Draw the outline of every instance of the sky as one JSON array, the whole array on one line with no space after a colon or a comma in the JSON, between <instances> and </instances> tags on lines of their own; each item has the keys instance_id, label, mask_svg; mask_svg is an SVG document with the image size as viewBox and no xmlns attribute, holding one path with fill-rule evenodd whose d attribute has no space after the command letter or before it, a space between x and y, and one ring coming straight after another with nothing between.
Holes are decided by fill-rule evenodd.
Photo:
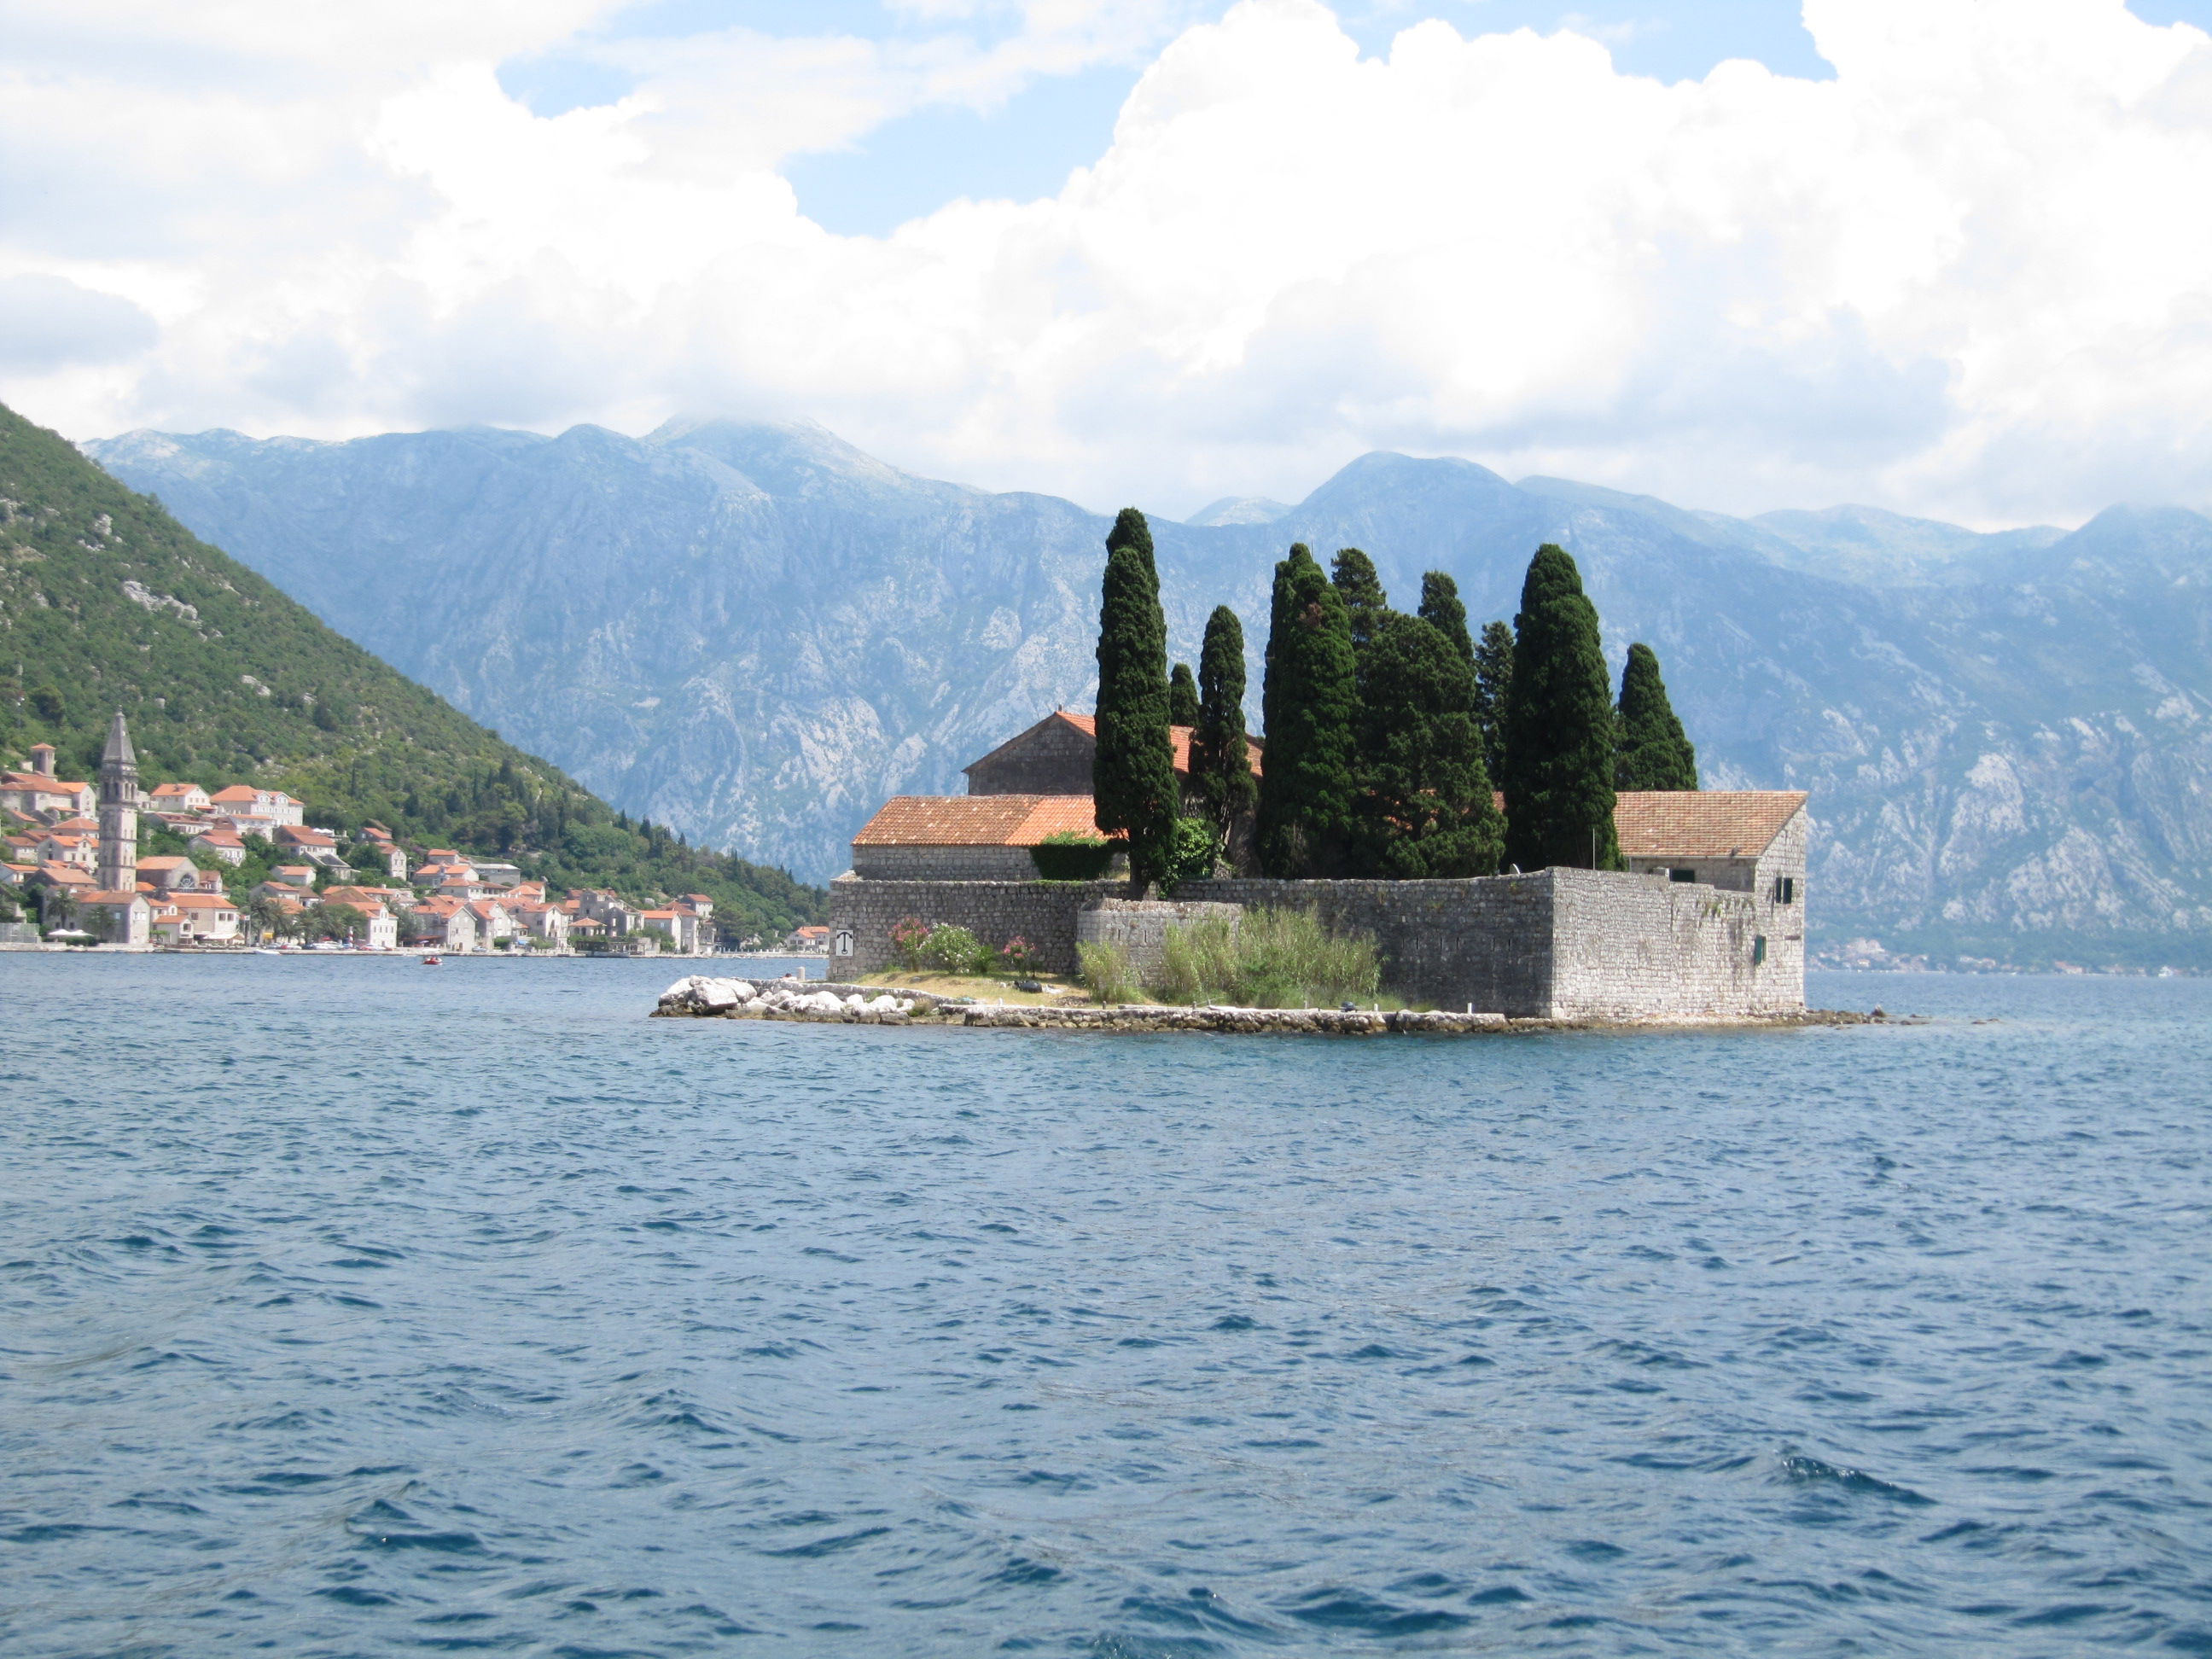
<instances>
[{"instance_id":1,"label":"sky","mask_svg":"<svg viewBox=\"0 0 2212 1659\"><path fill-rule=\"evenodd\" d=\"M1506 473L1571 477L1730 513L1855 501L1978 525L2075 523L2114 501L2212 503L2212 0L384 0L370 8L268 0L0 0L0 400L77 440L139 427L329 437L477 422L556 431L583 421L640 434L673 416L816 422L909 471L1178 514L1224 495L1297 499L1366 450L1467 456Z\"/></svg>"}]
</instances>

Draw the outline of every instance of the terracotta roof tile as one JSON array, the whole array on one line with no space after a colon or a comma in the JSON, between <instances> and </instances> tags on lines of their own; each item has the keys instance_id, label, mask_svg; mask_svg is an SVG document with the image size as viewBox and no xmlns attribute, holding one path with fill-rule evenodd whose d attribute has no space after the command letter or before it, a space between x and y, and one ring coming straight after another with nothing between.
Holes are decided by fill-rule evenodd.
<instances>
[{"instance_id":1,"label":"terracotta roof tile","mask_svg":"<svg viewBox=\"0 0 2212 1659\"><path fill-rule=\"evenodd\" d=\"M1096 836L1094 809L1091 797L1011 794L968 797L908 796L891 799L853 839L854 846L1032 846L1062 830Z\"/></svg>"},{"instance_id":2,"label":"terracotta roof tile","mask_svg":"<svg viewBox=\"0 0 2212 1659\"><path fill-rule=\"evenodd\" d=\"M1624 792L1617 797L1614 823L1623 856L1643 858L1696 858L1757 857L1808 800L1806 793L1790 791L1707 792Z\"/></svg>"}]
</instances>

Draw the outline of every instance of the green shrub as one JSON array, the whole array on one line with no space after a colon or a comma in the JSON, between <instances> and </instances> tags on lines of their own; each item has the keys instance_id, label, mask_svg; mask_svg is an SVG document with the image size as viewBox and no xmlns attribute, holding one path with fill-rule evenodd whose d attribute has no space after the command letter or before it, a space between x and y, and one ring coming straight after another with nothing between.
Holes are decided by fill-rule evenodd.
<instances>
[{"instance_id":1,"label":"green shrub","mask_svg":"<svg viewBox=\"0 0 2212 1659\"><path fill-rule=\"evenodd\" d=\"M1079 945L1079 977L1094 1001L1103 1005L1135 1001L1143 994L1126 951L1115 945L1083 943Z\"/></svg>"},{"instance_id":2,"label":"green shrub","mask_svg":"<svg viewBox=\"0 0 2212 1659\"><path fill-rule=\"evenodd\" d=\"M1115 848L1111 842L1073 831L1058 831L1046 837L1042 843L1030 848L1031 859L1042 879L1054 881L1086 881L1102 878L1109 867Z\"/></svg>"},{"instance_id":3,"label":"green shrub","mask_svg":"<svg viewBox=\"0 0 2212 1659\"><path fill-rule=\"evenodd\" d=\"M1162 879L1163 890L1170 892L1182 882L1206 878L1212 874L1219 847L1213 825L1202 817L1182 817L1177 820L1167 870Z\"/></svg>"},{"instance_id":4,"label":"green shrub","mask_svg":"<svg viewBox=\"0 0 2212 1659\"><path fill-rule=\"evenodd\" d=\"M1379 959L1373 941L1364 937L1332 934L1310 911L1248 910L1238 923L1212 919L1168 929L1163 967L1153 989L1162 1000L1189 1005L1213 1002L1248 1007L1316 1007L1376 999L1380 980Z\"/></svg>"},{"instance_id":5,"label":"green shrub","mask_svg":"<svg viewBox=\"0 0 2212 1659\"><path fill-rule=\"evenodd\" d=\"M921 963L943 972L956 975L988 975L996 963L996 954L969 929L951 925L933 927L919 949Z\"/></svg>"},{"instance_id":6,"label":"green shrub","mask_svg":"<svg viewBox=\"0 0 2212 1659\"><path fill-rule=\"evenodd\" d=\"M907 916L896 922L890 931L890 939L903 966L908 972L918 971L922 965L921 949L930 933L928 926L917 916Z\"/></svg>"}]
</instances>

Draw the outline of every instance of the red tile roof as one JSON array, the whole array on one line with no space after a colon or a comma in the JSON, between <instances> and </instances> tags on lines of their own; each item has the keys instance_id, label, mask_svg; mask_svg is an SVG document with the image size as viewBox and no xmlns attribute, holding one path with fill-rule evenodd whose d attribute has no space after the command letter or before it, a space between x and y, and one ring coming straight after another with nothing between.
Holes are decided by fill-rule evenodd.
<instances>
[{"instance_id":1,"label":"red tile roof","mask_svg":"<svg viewBox=\"0 0 2212 1659\"><path fill-rule=\"evenodd\" d=\"M1808 800L1806 793L1790 791L1708 792L1625 792L1618 795L1615 813L1616 832L1623 856L1643 858L1717 858L1759 856Z\"/></svg>"},{"instance_id":2,"label":"red tile roof","mask_svg":"<svg viewBox=\"0 0 2212 1659\"><path fill-rule=\"evenodd\" d=\"M217 802L232 802L248 803L255 801L258 797L258 792L246 785L234 785L213 794L211 799Z\"/></svg>"},{"instance_id":3,"label":"red tile roof","mask_svg":"<svg viewBox=\"0 0 2212 1659\"><path fill-rule=\"evenodd\" d=\"M854 846L1036 846L1054 833L1067 831L1097 837L1092 797L1012 794L969 797L906 796L891 799L853 839Z\"/></svg>"}]
</instances>

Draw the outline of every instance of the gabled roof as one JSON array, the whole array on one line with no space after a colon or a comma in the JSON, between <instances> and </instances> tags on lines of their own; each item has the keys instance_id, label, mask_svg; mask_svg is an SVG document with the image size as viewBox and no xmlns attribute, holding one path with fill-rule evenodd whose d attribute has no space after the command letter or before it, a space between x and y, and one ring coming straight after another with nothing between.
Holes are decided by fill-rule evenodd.
<instances>
[{"instance_id":1,"label":"gabled roof","mask_svg":"<svg viewBox=\"0 0 2212 1659\"><path fill-rule=\"evenodd\" d=\"M211 795L211 799L217 802L252 803L259 799L260 793L247 786L240 784L228 787Z\"/></svg>"},{"instance_id":2,"label":"gabled roof","mask_svg":"<svg viewBox=\"0 0 2212 1659\"><path fill-rule=\"evenodd\" d=\"M237 908L234 901L219 893L185 891L163 896L162 904L172 908L233 909Z\"/></svg>"},{"instance_id":3,"label":"gabled roof","mask_svg":"<svg viewBox=\"0 0 2212 1659\"><path fill-rule=\"evenodd\" d=\"M143 902L143 896L135 890L128 892L109 890L101 890L79 893L74 896L79 903L107 906L126 906L135 902Z\"/></svg>"},{"instance_id":4,"label":"gabled roof","mask_svg":"<svg viewBox=\"0 0 2212 1659\"><path fill-rule=\"evenodd\" d=\"M1060 709L1010 738L963 770L963 774L1027 739L1034 733L1054 722L1060 722L1085 735L1095 744L1097 734L1096 716ZM1169 729L1172 750L1172 767L1178 775L1188 775L1190 764L1190 751L1194 727L1171 725ZM1247 735L1248 756L1255 775L1262 770L1263 743Z\"/></svg>"},{"instance_id":5,"label":"gabled roof","mask_svg":"<svg viewBox=\"0 0 2212 1659\"><path fill-rule=\"evenodd\" d=\"M208 829L198 833L193 838L194 842L204 842L221 846L242 846L242 840L234 830L224 827Z\"/></svg>"},{"instance_id":6,"label":"gabled roof","mask_svg":"<svg viewBox=\"0 0 2212 1659\"><path fill-rule=\"evenodd\" d=\"M953 797L910 796L892 798L854 838L854 846L1036 846L1054 833L1071 832L1097 838L1091 796L1009 795Z\"/></svg>"},{"instance_id":7,"label":"gabled roof","mask_svg":"<svg viewBox=\"0 0 2212 1659\"><path fill-rule=\"evenodd\" d=\"M1763 854L1785 826L1807 805L1808 794L1794 791L1624 792L1616 796L1615 827L1622 855L1635 858L1755 858Z\"/></svg>"},{"instance_id":8,"label":"gabled roof","mask_svg":"<svg viewBox=\"0 0 2212 1659\"><path fill-rule=\"evenodd\" d=\"M153 798L159 799L167 796L175 797L184 797L198 793L204 793L197 784L186 781L173 781L155 786L150 793Z\"/></svg>"}]
</instances>

